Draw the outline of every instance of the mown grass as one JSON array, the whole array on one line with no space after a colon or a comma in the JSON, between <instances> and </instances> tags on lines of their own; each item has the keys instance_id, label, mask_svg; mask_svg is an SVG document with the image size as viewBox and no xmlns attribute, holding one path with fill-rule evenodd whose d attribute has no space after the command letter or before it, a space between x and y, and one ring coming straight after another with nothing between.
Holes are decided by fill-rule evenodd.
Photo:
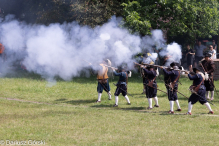
<instances>
[{"instance_id":1,"label":"mown grass","mask_svg":"<svg viewBox=\"0 0 219 146\"><path fill-rule=\"evenodd\" d=\"M187 99L179 94L179 101L183 111L172 115L167 114L169 107L169 103L167 97L164 93L158 91L158 95L160 107L152 110L146 110L148 103L145 95L141 94L142 90L142 79L136 74L131 78L129 78L128 88L128 92L135 97L129 96L132 105L127 105L125 99L119 95L119 108L114 108L114 95L113 100L109 101L106 93L103 94L101 103L95 103L97 96L96 88L97 84L95 77L86 78L86 77L75 78L68 82L58 79L56 83L52 87L48 82L36 75L22 72L16 75L11 75L0 79L0 100L1 104L0 109L0 140L13 140L22 141L31 139L34 140L45 140L46 145L58 146L75 145L154 145L162 145L166 146L173 145L218 145L219 141L219 128L218 97L216 93L214 103L218 107L212 106L215 113L214 115L207 115L208 109L199 103L194 104L191 116L185 115L188 104ZM187 89L192 82L183 76L180 80L183 85L179 85L179 91L189 97L190 93ZM115 87L112 83L116 82L118 78L116 76L115 79L110 78L111 91L113 95ZM164 84L158 78L157 81L160 89L165 91ZM214 83L218 88L219 81ZM175 105L174 109L178 108Z\"/></svg>"}]
</instances>

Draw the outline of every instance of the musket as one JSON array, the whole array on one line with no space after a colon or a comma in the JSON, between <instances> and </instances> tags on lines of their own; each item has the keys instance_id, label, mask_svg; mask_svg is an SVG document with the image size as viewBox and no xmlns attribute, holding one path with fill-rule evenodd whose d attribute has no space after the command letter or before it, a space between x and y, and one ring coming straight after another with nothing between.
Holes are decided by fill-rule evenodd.
<instances>
[{"instance_id":1,"label":"musket","mask_svg":"<svg viewBox=\"0 0 219 146\"><path fill-rule=\"evenodd\" d=\"M160 68L169 68L165 66L155 65L144 63L141 64L146 65L154 66Z\"/></svg>"},{"instance_id":2,"label":"musket","mask_svg":"<svg viewBox=\"0 0 219 146\"><path fill-rule=\"evenodd\" d=\"M184 96L184 97L189 98L177 90L173 88L173 90ZM169 84L168 86L165 82L165 85L169 87L170 88L171 88Z\"/></svg>"},{"instance_id":3,"label":"musket","mask_svg":"<svg viewBox=\"0 0 219 146\"><path fill-rule=\"evenodd\" d=\"M129 95L133 97L134 96L128 93L128 92L119 87L114 83L113 84L123 91L127 93Z\"/></svg>"},{"instance_id":4,"label":"musket","mask_svg":"<svg viewBox=\"0 0 219 146\"><path fill-rule=\"evenodd\" d=\"M158 90L167 94L168 94L168 93L159 89L152 86L147 85L149 84L144 83L146 86L151 87Z\"/></svg>"},{"instance_id":5,"label":"musket","mask_svg":"<svg viewBox=\"0 0 219 146\"><path fill-rule=\"evenodd\" d=\"M118 68L117 68L103 64L103 66L109 67L113 69L118 70Z\"/></svg>"},{"instance_id":6,"label":"musket","mask_svg":"<svg viewBox=\"0 0 219 146\"><path fill-rule=\"evenodd\" d=\"M188 99L190 99L188 97L181 93L177 90L174 89L174 90Z\"/></svg>"},{"instance_id":7,"label":"musket","mask_svg":"<svg viewBox=\"0 0 219 146\"><path fill-rule=\"evenodd\" d=\"M147 65L154 66L160 68L168 68L170 67L157 65L146 64L148 63L143 63L143 65ZM190 71L177 69L169 68L172 70L174 70L182 72L188 72ZM181 84L181 83L180 82L180 84Z\"/></svg>"},{"instance_id":8,"label":"musket","mask_svg":"<svg viewBox=\"0 0 219 146\"><path fill-rule=\"evenodd\" d=\"M91 63L83 59L82 60L84 61L91 65Z\"/></svg>"},{"instance_id":9,"label":"musket","mask_svg":"<svg viewBox=\"0 0 219 146\"><path fill-rule=\"evenodd\" d=\"M83 59L82 60L86 62L90 65L93 65L91 63ZM95 76L92 70L90 70L90 73L94 76Z\"/></svg>"},{"instance_id":10,"label":"musket","mask_svg":"<svg viewBox=\"0 0 219 146\"><path fill-rule=\"evenodd\" d=\"M135 62L133 63L139 66L143 65Z\"/></svg>"},{"instance_id":11,"label":"musket","mask_svg":"<svg viewBox=\"0 0 219 146\"><path fill-rule=\"evenodd\" d=\"M117 68L103 64L104 66L112 68L116 70L118 70L118 68ZM93 65L91 63L83 59L83 60L89 64L89 65Z\"/></svg>"},{"instance_id":12,"label":"musket","mask_svg":"<svg viewBox=\"0 0 219 146\"><path fill-rule=\"evenodd\" d=\"M185 97L188 98L188 97L181 93L177 90L173 89L174 90ZM166 86L170 87L170 86L166 84L164 80L160 79L159 75L158 78L162 81L163 81Z\"/></svg>"},{"instance_id":13,"label":"musket","mask_svg":"<svg viewBox=\"0 0 219 146\"><path fill-rule=\"evenodd\" d=\"M211 82L218 96L217 90L213 82L213 80L212 82L210 78L208 78L208 81ZM202 63L200 63L204 71L205 73L206 71L203 66Z\"/></svg>"}]
</instances>

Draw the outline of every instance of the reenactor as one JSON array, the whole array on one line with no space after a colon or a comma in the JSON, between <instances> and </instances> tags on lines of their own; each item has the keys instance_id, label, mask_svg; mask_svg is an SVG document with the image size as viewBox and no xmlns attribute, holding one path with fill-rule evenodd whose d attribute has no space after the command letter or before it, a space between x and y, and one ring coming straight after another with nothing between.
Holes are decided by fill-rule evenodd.
<instances>
[{"instance_id":1,"label":"reenactor","mask_svg":"<svg viewBox=\"0 0 219 146\"><path fill-rule=\"evenodd\" d=\"M178 109L175 111L181 111L181 110L178 99L177 93L178 87L178 83L180 76L180 71L176 70L173 69L178 69L178 67L173 61L170 65L170 70L168 70L164 68L163 69L164 73L167 79L168 77L170 81L166 82L170 84L166 84L168 95L169 102L170 104L170 109L168 113L173 114L174 114L173 105L174 107L174 101L176 102Z\"/></svg>"},{"instance_id":2,"label":"reenactor","mask_svg":"<svg viewBox=\"0 0 219 146\"><path fill-rule=\"evenodd\" d=\"M108 95L108 99L111 100L110 85L109 86L108 73L107 75L108 71L108 67L106 66L111 66L111 63L109 59L102 61L101 65L100 63L100 68L97 75L98 84L97 88L98 96L98 100L95 102L101 102L101 98L103 90L105 90L106 91Z\"/></svg>"},{"instance_id":3,"label":"reenactor","mask_svg":"<svg viewBox=\"0 0 219 146\"><path fill-rule=\"evenodd\" d=\"M209 114L213 114L214 113L212 109L205 96L206 88L204 85L205 76L204 75L201 71L201 69L197 67L198 68L193 68L193 72L195 73L189 73L188 76L190 80L193 80L193 85L189 88L192 93L188 100L188 111L189 112L185 113L191 115L192 108L194 104L198 101L203 105L203 104L206 105L206 106L209 110Z\"/></svg>"},{"instance_id":4,"label":"reenactor","mask_svg":"<svg viewBox=\"0 0 219 146\"><path fill-rule=\"evenodd\" d=\"M150 110L153 108L152 105L152 98L154 99L155 103L154 107L159 107L157 95L157 90L156 75L157 75L156 70L154 67L149 65L149 66L146 67L146 68L143 66L140 67L143 69L144 73L146 79L144 83L146 88L146 96L148 100L148 103L149 105L147 109Z\"/></svg>"},{"instance_id":5,"label":"reenactor","mask_svg":"<svg viewBox=\"0 0 219 146\"><path fill-rule=\"evenodd\" d=\"M127 104L131 105L129 104L131 104L128 96L127 95L127 88L128 76L130 73L130 71L126 72L128 71L125 71L125 67L121 67L117 70L119 71L117 73L114 68L112 68L115 76L119 76L119 80L116 85L117 87L115 93L114 92L115 98L115 103L114 107L118 107L118 102L119 98L118 97L121 92L122 94L125 98L127 102Z\"/></svg>"},{"instance_id":6,"label":"reenactor","mask_svg":"<svg viewBox=\"0 0 219 146\"><path fill-rule=\"evenodd\" d=\"M211 99L212 101L214 98L214 86L213 75L215 70L215 66L214 62L210 59L211 55L210 53L206 53L205 56L205 57L200 63L201 67L202 67L205 73L205 79L204 84L206 88L207 93L206 91L207 100L208 99L210 99L209 96L209 92L211 92Z\"/></svg>"}]
</instances>

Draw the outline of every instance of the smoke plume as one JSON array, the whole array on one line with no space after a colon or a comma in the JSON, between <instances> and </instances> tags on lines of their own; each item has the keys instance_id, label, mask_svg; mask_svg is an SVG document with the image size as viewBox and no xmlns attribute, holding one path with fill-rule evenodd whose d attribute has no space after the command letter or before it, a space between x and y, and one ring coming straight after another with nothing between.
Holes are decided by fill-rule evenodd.
<instances>
[{"instance_id":1,"label":"smoke plume","mask_svg":"<svg viewBox=\"0 0 219 146\"><path fill-rule=\"evenodd\" d=\"M41 25L35 25L25 24L25 22L19 22L10 15L7 15L5 19L0 22L0 36L1 42L5 47L5 51L7 58L1 67L1 72L7 73L9 67L15 62L23 64L28 72L34 72L41 75L46 79L51 80L56 76L58 76L65 80L71 80L72 78L80 75L81 71L88 67L92 67L94 70L98 70L98 64L105 59L110 59L112 62L112 66L116 67L124 63L128 65L128 69L133 69L133 61L134 63L133 55L143 51L141 49L149 48L150 52L152 52L152 46L157 46L157 49L161 47L165 41L163 39L162 32L159 30L152 31L152 36L146 36L142 38L137 35L130 34L127 29L119 27L121 20L120 18L112 17L109 22L101 26L91 28L88 26L81 26L75 22L60 24L50 24L49 26ZM152 55L156 58L157 54L156 53ZM167 52L170 47L167 46ZM90 62L92 66L89 65Z\"/></svg>"}]
</instances>

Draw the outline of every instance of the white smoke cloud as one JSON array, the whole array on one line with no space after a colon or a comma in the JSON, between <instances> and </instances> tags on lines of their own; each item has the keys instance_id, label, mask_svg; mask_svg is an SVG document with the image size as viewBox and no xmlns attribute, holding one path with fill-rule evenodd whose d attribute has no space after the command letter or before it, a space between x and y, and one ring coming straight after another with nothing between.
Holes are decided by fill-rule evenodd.
<instances>
[{"instance_id":1,"label":"white smoke cloud","mask_svg":"<svg viewBox=\"0 0 219 146\"><path fill-rule=\"evenodd\" d=\"M1 37L1 41L4 45L7 51L6 51L8 58L12 57L14 61L22 59L22 62L28 71L37 73L50 80L55 76L59 76L65 80L70 80L72 77L79 76L82 70L90 65L86 61L90 62L94 65L98 65L102 60L107 58L111 59L115 66L117 66L123 63L128 63L132 62L133 53L134 54L141 52L140 43L140 36L131 35L126 29L121 29L118 25L118 20L114 17L107 23L102 26L99 26L93 29L86 26L79 26L76 22L61 24L50 24L49 26L39 25L26 25L25 23L21 23L9 16L7 16L6 20L0 23ZM17 56L22 53L21 57Z\"/></svg>"},{"instance_id":2,"label":"white smoke cloud","mask_svg":"<svg viewBox=\"0 0 219 146\"><path fill-rule=\"evenodd\" d=\"M163 37L163 32L160 30L159 30L155 29L157 30L152 30L151 33L153 35L149 36L144 36L141 41L141 48L150 52L154 52L161 48L164 48L165 46L165 41Z\"/></svg>"},{"instance_id":3,"label":"white smoke cloud","mask_svg":"<svg viewBox=\"0 0 219 146\"><path fill-rule=\"evenodd\" d=\"M166 46L166 48L165 48L159 53L161 57L167 56L169 57L168 62L168 63L164 65L169 66L170 63L174 61L175 62L180 63L181 57L182 59L182 54L181 47L180 45L174 42L175 43L172 43Z\"/></svg>"},{"instance_id":4,"label":"white smoke cloud","mask_svg":"<svg viewBox=\"0 0 219 146\"><path fill-rule=\"evenodd\" d=\"M96 66L104 59L110 59L115 67L116 67L125 62L130 70L133 66L133 55L134 55L142 51L142 48L150 48L154 45L160 46L164 43L162 32L159 30L152 31L152 36L146 36L142 38L139 36L130 34L126 29L119 27L121 20L122 19L114 17L107 23L102 26L98 26L93 29L87 26L79 26L76 22L60 24L50 24L49 26L41 25L28 25L23 22L20 22L14 19L10 14L5 20L0 22L0 33L1 43L6 47L5 51L7 55L7 61L3 64L12 65L9 63L17 61L17 62L21 61L29 72L34 72L39 74L50 81L56 76L58 76L65 80L69 80L73 77L79 76L81 71L90 65L87 62L93 63L93 69L97 69ZM153 56L153 58L157 56L156 52ZM5 70L7 68L5 67L0 66Z\"/></svg>"}]
</instances>

